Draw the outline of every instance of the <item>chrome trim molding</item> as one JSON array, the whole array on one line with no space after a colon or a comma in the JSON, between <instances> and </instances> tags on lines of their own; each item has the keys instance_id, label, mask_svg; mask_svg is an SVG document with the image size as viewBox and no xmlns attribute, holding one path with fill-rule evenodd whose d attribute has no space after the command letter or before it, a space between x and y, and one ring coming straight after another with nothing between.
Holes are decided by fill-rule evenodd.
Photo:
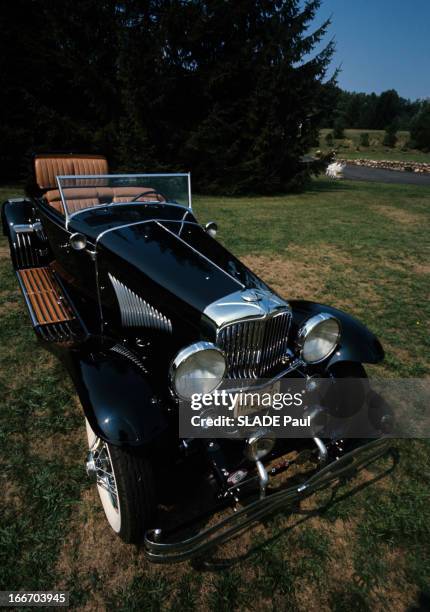
<instances>
[{"instance_id":1,"label":"chrome trim molding","mask_svg":"<svg viewBox=\"0 0 430 612\"><path fill-rule=\"evenodd\" d=\"M191 174L192 173L188 172L188 199L189 207L192 211L192 200L191 183Z\"/></svg>"},{"instance_id":2,"label":"chrome trim molding","mask_svg":"<svg viewBox=\"0 0 430 612\"><path fill-rule=\"evenodd\" d=\"M29 299L28 294L20 275L18 271L16 271L16 276L25 301L27 307L29 312L32 323L34 327L38 326L38 322L34 312L33 308Z\"/></svg>"},{"instance_id":3,"label":"chrome trim molding","mask_svg":"<svg viewBox=\"0 0 430 612\"><path fill-rule=\"evenodd\" d=\"M134 174L92 174L86 175L82 174L74 175L57 175L56 178L59 179L82 179L119 178L134 178L157 177L177 177L181 176L188 177L190 173L153 173L143 174L138 173Z\"/></svg>"},{"instance_id":4,"label":"chrome trim molding","mask_svg":"<svg viewBox=\"0 0 430 612\"><path fill-rule=\"evenodd\" d=\"M135 293L109 273L108 275L114 289L118 302L121 314L121 318L122 324L126 327L147 327L167 332L172 333L172 324L169 318L168 318Z\"/></svg>"},{"instance_id":5,"label":"chrome trim molding","mask_svg":"<svg viewBox=\"0 0 430 612\"><path fill-rule=\"evenodd\" d=\"M189 243L184 240L178 235L173 232L162 223L159 221L155 221L156 224L176 238L191 249L194 252L204 259L223 273L239 285L243 287L245 286L241 282L226 271L217 264L212 260L198 250Z\"/></svg>"},{"instance_id":6,"label":"chrome trim molding","mask_svg":"<svg viewBox=\"0 0 430 612\"><path fill-rule=\"evenodd\" d=\"M15 256L18 269L19 268L28 268L40 266L39 250L34 248L33 243L33 231L20 231L15 233L15 235L12 241L12 246Z\"/></svg>"},{"instance_id":7,"label":"chrome trim molding","mask_svg":"<svg viewBox=\"0 0 430 612\"><path fill-rule=\"evenodd\" d=\"M130 361L140 369L144 374L148 374L148 370L145 367L141 360L129 349L125 346L121 344L116 344L109 350L116 353Z\"/></svg>"},{"instance_id":8,"label":"chrome trim molding","mask_svg":"<svg viewBox=\"0 0 430 612\"><path fill-rule=\"evenodd\" d=\"M112 227L107 229L103 231L97 236L96 241L96 247L99 241L107 234L111 232L129 227L155 222L159 222L159 219L153 218L135 222L131 222ZM182 224L187 223L200 227L201 227L197 222L174 220L169 220L169 223L178 223ZM168 205L183 208L187 212L189 212L189 209L183 206L179 205L167 204ZM124 203L117 203L118 206L124 205ZM77 214L84 211L78 211L72 215ZM102 209L102 206L98 207ZM106 206L111 206L110 204Z\"/></svg>"}]
</instances>

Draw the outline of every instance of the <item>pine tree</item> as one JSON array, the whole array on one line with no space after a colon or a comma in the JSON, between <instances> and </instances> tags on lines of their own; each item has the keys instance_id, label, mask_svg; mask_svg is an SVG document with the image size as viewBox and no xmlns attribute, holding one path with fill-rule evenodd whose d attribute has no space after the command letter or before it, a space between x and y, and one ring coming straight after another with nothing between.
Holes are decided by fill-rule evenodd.
<instances>
[{"instance_id":1,"label":"pine tree","mask_svg":"<svg viewBox=\"0 0 430 612\"><path fill-rule=\"evenodd\" d=\"M414 146L419 149L426 152L430 151L430 102L423 102L420 109L411 122L411 138Z\"/></svg>"},{"instance_id":2,"label":"pine tree","mask_svg":"<svg viewBox=\"0 0 430 612\"><path fill-rule=\"evenodd\" d=\"M246 191L269 193L300 187L306 179L307 171L300 158L316 140L321 111L327 104L327 90L323 84L333 52L331 41L320 53L313 52L328 30L329 20L314 31L309 31L321 0L140 0L62 0L17 0L7 5L0 27L3 52L0 56L3 101L5 110L0 131L7 156L2 167L10 181L21 161L31 149L97 151L107 155L112 168L150 170L192 170L194 186L203 191L238 193Z\"/></svg>"},{"instance_id":3,"label":"pine tree","mask_svg":"<svg viewBox=\"0 0 430 612\"><path fill-rule=\"evenodd\" d=\"M333 50L332 42L311 59L304 60L326 33L328 21L310 35L307 31L320 5L320 0L309 0L304 6L297 0L268 1L245 0L237 4L228 0L187 1L156 1L126 3L127 21L130 25L126 44L121 55L123 87L129 106L128 113L138 125L143 125L153 150L153 166L173 169L192 169L193 183L200 190L236 193L247 191L272 192L300 186L307 177L300 159L317 137L318 115L321 103L322 85Z\"/></svg>"},{"instance_id":4,"label":"pine tree","mask_svg":"<svg viewBox=\"0 0 430 612\"><path fill-rule=\"evenodd\" d=\"M395 123L392 123L386 127L384 136L383 141L383 145L392 148L396 145L397 139L397 127Z\"/></svg>"}]
</instances>

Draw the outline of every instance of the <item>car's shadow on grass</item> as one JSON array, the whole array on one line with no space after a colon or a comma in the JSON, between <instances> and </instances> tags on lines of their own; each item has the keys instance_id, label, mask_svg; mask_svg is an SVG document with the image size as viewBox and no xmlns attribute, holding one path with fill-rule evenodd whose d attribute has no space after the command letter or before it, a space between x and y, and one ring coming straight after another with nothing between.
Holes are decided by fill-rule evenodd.
<instances>
[{"instance_id":1,"label":"car's shadow on grass","mask_svg":"<svg viewBox=\"0 0 430 612\"><path fill-rule=\"evenodd\" d=\"M337 180L336 179L330 180L314 179L307 184L305 191L307 193L326 193L335 192L356 191L356 186L345 179L341 179Z\"/></svg>"},{"instance_id":2,"label":"car's shadow on grass","mask_svg":"<svg viewBox=\"0 0 430 612\"><path fill-rule=\"evenodd\" d=\"M392 448L388 451L387 456L391 461L391 465L372 478L357 485L344 493L339 494L341 488L350 482L355 478L356 474L340 479L331 489L330 498L317 508L307 510L300 507L300 502L290 508L290 516L295 515L301 515L301 517L292 524L284 528L278 529L267 538L250 547L246 552L238 555L227 558L217 558L213 556L203 559L196 558L191 562L195 569L206 571L220 571L241 563L247 560L272 544L280 537L288 533L313 518L324 518L328 511L338 504L347 499L352 497L370 486L375 484L388 476L393 472L397 465L399 460L399 455L396 449ZM271 522L275 515L281 515L283 511L278 511L266 517L260 524L266 526L270 526ZM365 466L370 466L375 460ZM215 548L212 554L215 555ZM234 537L240 537L240 534Z\"/></svg>"},{"instance_id":3,"label":"car's shadow on grass","mask_svg":"<svg viewBox=\"0 0 430 612\"><path fill-rule=\"evenodd\" d=\"M344 492L344 486L352 482L359 473L355 468L332 485L304 499L315 499L314 495L320 496L325 493L325 499L317 508L305 509L299 501L282 510L274 511L245 529L240 530L237 534L209 550L205 549L204 559L197 555L190 560L195 569L213 571L222 570L240 563L256 554L279 538L312 518L323 518L338 504L388 476L395 468L398 462L398 454L396 449L390 449L383 455L390 460L390 465L381 470L378 465L378 472L374 477L371 472L366 472L366 480ZM163 501L160 505L157 520L157 526L163 534L163 539L166 543L182 541L189 539L225 518L225 512L231 506L224 501L214 506L213 490L208 486L200 486L196 491L195 482L184 475L177 474L168 487L163 487L165 493L162 497ZM233 556L216 558L217 551L228 552L236 539L244 536L235 549L243 551L248 541L246 534L261 526L270 529L268 537L262 540L261 528L258 534L258 543L252 542L246 552L239 552ZM315 473L315 469L295 473L290 476L277 487L272 488L272 494L289 487L298 487ZM292 524L279 529L273 520L276 516L291 517L295 515L302 516ZM245 506L258 498L258 491L244 501ZM363 467L367 468L380 459L379 457L366 463Z\"/></svg>"}]
</instances>

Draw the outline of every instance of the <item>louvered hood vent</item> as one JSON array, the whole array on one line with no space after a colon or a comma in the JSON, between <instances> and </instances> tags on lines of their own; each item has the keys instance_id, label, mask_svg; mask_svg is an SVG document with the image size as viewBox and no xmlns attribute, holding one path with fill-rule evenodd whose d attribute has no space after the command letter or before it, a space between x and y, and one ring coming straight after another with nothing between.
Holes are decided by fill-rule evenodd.
<instances>
[{"instance_id":1,"label":"louvered hood vent","mask_svg":"<svg viewBox=\"0 0 430 612\"><path fill-rule=\"evenodd\" d=\"M108 274L114 289L120 309L122 325L126 327L146 327L172 333L172 322L165 316L132 291L112 275Z\"/></svg>"}]
</instances>

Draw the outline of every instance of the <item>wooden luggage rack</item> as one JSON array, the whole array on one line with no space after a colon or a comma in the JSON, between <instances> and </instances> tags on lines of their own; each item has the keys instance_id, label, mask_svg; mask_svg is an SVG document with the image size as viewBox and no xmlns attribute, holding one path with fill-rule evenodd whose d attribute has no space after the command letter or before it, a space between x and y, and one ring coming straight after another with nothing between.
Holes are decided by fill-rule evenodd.
<instances>
[{"instance_id":1,"label":"wooden luggage rack","mask_svg":"<svg viewBox=\"0 0 430 612\"><path fill-rule=\"evenodd\" d=\"M75 337L81 335L83 330L82 326L78 320L73 307L64 290L59 283L50 267L34 267L17 270L18 279L35 329L44 340L57 342L74 341Z\"/></svg>"}]
</instances>

